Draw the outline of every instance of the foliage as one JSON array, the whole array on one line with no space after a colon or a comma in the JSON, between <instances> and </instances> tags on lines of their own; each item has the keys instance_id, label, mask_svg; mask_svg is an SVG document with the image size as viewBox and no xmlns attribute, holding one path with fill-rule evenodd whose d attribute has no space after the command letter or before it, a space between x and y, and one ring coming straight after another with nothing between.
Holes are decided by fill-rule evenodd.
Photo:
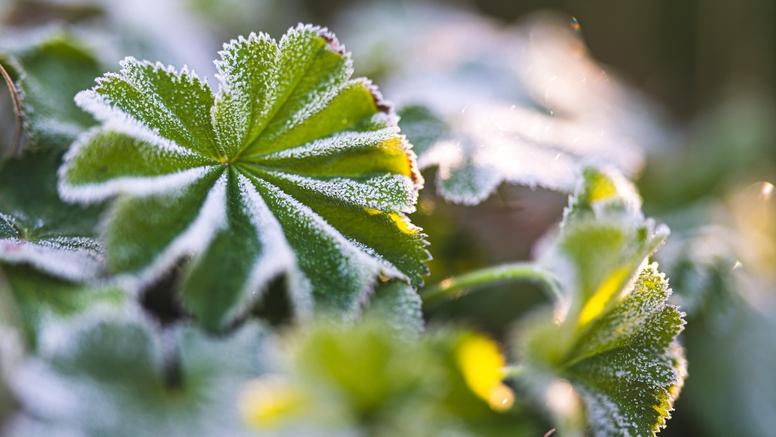
<instances>
[{"instance_id":1,"label":"foliage","mask_svg":"<svg viewBox=\"0 0 776 437\"><path fill-rule=\"evenodd\" d=\"M411 436L434 435L531 435L537 432L521 411L510 410L514 401L512 390L502 383L505 361L496 343L486 337L467 331L440 330L414 341L395 336L390 329L378 320L370 319L355 327L334 326L324 323L308 328L286 340L290 364L279 372L258 379L249 386L243 400L244 416L257 428L278 435L370 435L378 436L403 435Z\"/></svg>"},{"instance_id":2,"label":"foliage","mask_svg":"<svg viewBox=\"0 0 776 437\"><path fill-rule=\"evenodd\" d=\"M261 329L250 323L224 340L208 338L196 328L182 325L169 332L160 332L158 327L137 316L121 316L92 313L66 326L48 325L38 355L25 364L14 382L18 398L25 408L25 414L10 425L9 436L24 436L48 434L63 435L101 435L132 436L212 434L247 435L236 409L236 399L244 382L259 373L261 366L256 353L262 341ZM39 381L46 381L47 391L40 391Z\"/></svg>"},{"instance_id":3,"label":"foliage","mask_svg":"<svg viewBox=\"0 0 776 437\"><path fill-rule=\"evenodd\" d=\"M210 328L222 328L244 314L273 276L286 274L295 311L303 316L314 309L335 311L347 317L357 312L379 280L397 279L420 286L427 256L423 234L404 215L412 210L422 180L415 167L413 154L396 127L396 119L375 88L365 79L351 79L351 60L332 34L321 28L298 25L277 43L264 33L226 43L217 64L219 88L215 93L193 72L125 58L120 73L103 75L92 90L77 94L76 102L102 122L102 127L84 134L72 147L61 171L60 193L68 200L89 203L125 194L112 208L105 233L108 270L144 285L153 281L184 256L191 256L181 283L183 305Z\"/></svg>"},{"instance_id":4,"label":"foliage","mask_svg":"<svg viewBox=\"0 0 776 437\"><path fill-rule=\"evenodd\" d=\"M534 316L519 332L520 351L529 366L523 379L533 390L551 398L562 396L553 392L554 377L566 380L574 387L584 403L590 429L594 435L652 435L663 427L686 374L683 352L676 339L684 324L681 311L666 303L671 292L665 278L658 270L656 264L646 264L646 259L665 238L666 230L641 217L639 199L627 181L597 170L586 170L581 184L565 213L559 234L546 250L541 261L559 274L562 292L553 312ZM582 433L583 429L573 429L575 424L565 424L567 433ZM558 406L549 398L548 405L551 410L564 410L565 405ZM561 416L568 411L551 411L555 415Z\"/></svg>"},{"instance_id":5,"label":"foliage","mask_svg":"<svg viewBox=\"0 0 776 437\"><path fill-rule=\"evenodd\" d=\"M86 128L93 124L91 117L79 110L73 101L73 95L88 86L101 71L100 63L94 52L82 41L64 29L53 29L39 35L25 34L6 39L0 59L0 63L9 72L20 95L22 114L27 134L33 137L35 143L43 144L47 147L65 147Z\"/></svg>"},{"instance_id":6,"label":"foliage","mask_svg":"<svg viewBox=\"0 0 776 437\"><path fill-rule=\"evenodd\" d=\"M642 216L640 196L629 180L644 165L642 141L657 124L650 114L642 126L632 114L649 111L618 82L592 79L602 70L577 48L578 36L534 23L545 44L534 46L525 34L482 23L465 14L451 13L460 35L444 37L463 44L479 32L483 35L441 71L402 63L401 54L416 60L432 38L409 19L394 24L412 30L396 37L397 52L365 69L382 75L403 106L398 115L368 79L354 78L351 56L328 29L299 24L277 40L263 33L233 39L220 50L211 82L187 67L178 68L125 57L118 72L104 73L102 57L75 31L60 26L0 49L0 63L11 75L11 97L20 99L25 147L8 144L0 169L0 394L0 415L9 410L0 430L9 435L454 435L540 435L554 426L562 435L654 435L664 427L686 376L684 350L677 339L684 326L684 314L668 302L673 291L651 257L668 236L668 228ZM427 287L428 238L408 215L437 227L433 203L415 211L424 180L418 168L434 168L438 192L445 200L473 206L491 195L503 181L573 193L559 226L537 243L537 260L479 269ZM442 326L427 306L487 286L515 280L534 283L549 291L555 306L530 312L509 331L485 334L457 319ZM587 105L552 94L540 99L541 73L514 68L501 45L521 47L537 63L542 50L552 54L542 71L559 68L552 62L577 52L563 79L572 89L579 77L590 78L597 94L581 94ZM683 282L700 264L679 248L671 266ZM235 5L230 20L245 22Z\"/></svg>"}]
</instances>

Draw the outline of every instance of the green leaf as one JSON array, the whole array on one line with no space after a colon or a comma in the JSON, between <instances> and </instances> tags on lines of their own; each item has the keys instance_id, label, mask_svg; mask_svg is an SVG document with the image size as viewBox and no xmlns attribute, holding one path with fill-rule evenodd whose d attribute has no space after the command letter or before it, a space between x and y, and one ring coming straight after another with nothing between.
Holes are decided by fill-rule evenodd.
<instances>
[{"instance_id":1,"label":"green leaf","mask_svg":"<svg viewBox=\"0 0 776 437\"><path fill-rule=\"evenodd\" d=\"M126 296L119 288L110 286L90 286L53 277L26 265L7 265L2 268L7 286L16 310L14 316L19 318L28 344L34 348L37 344L39 331L43 325L51 320L72 318L89 309L98 308L117 310L121 308Z\"/></svg>"},{"instance_id":2,"label":"green leaf","mask_svg":"<svg viewBox=\"0 0 776 437\"><path fill-rule=\"evenodd\" d=\"M152 436L157 435L247 435L239 416L238 399L243 384L262 370L257 358L263 342L261 331L256 325L248 324L228 337L220 339L212 338L189 326L179 327L161 334L149 322L129 316L119 317L91 313L64 324L51 324L43 338L38 356L28 359L13 376L14 390L23 408L9 428L9 436L40 435L44 430L72 435Z\"/></svg>"},{"instance_id":3,"label":"green leaf","mask_svg":"<svg viewBox=\"0 0 776 437\"><path fill-rule=\"evenodd\" d=\"M18 36L25 43L0 50L0 63L7 69L14 79L15 85L20 93L25 127L35 143L49 147L65 147L86 128L94 123L92 118L78 109L72 100L77 92L89 86L95 76L101 73L100 65L94 52L81 41L65 30L58 29L37 36L26 34Z\"/></svg>"},{"instance_id":4,"label":"green leaf","mask_svg":"<svg viewBox=\"0 0 776 437\"><path fill-rule=\"evenodd\" d=\"M538 432L521 412L510 404L493 407L477 392L485 374L485 390L497 387L511 395L511 390L501 384L503 360L496 344L491 340L468 331L441 330L420 338L412 339L397 334L392 325L377 318L368 318L364 322L351 326L319 322L285 339L284 356L288 364L278 372L259 379L256 385L248 389L252 395L244 407L257 431L264 431L280 435L324 436L329 435L372 435L376 436L411 435L512 436L533 435ZM483 359L480 347L485 345L488 357ZM471 380L471 372L478 373Z\"/></svg>"},{"instance_id":5,"label":"green leaf","mask_svg":"<svg viewBox=\"0 0 776 437\"><path fill-rule=\"evenodd\" d=\"M214 92L195 73L126 58L119 73L104 74L93 89L78 94L76 102L103 123L101 127L83 135L70 150L60 178L60 193L68 200L87 203L124 195L116 201L108 218L105 233L108 267L135 288L152 282L182 258L187 258L181 290L182 303L210 329L222 328L250 308L272 277L285 273L296 312L302 316L314 309L334 312L344 317L356 316L378 282L394 279L419 287L429 258L423 233L404 215L413 211L422 180L415 167L414 155L399 131L395 116L368 80L351 78L351 59L333 35L320 28L301 25L290 30L278 43L262 33L226 43L217 63L218 90Z\"/></svg>"},{"instance_id":6,"label":"green leaf","mask_svg":"<svg viewBox=\"0 0 776 437\"><path fill-rule=\"evenodd\" d=\"M539 260L549 271L555 271L564 292L563 301L559 303L568 314L565 319L578 321L580 325L586 324L610 308L622 294L627 283L635 277L645 261L664 241L668 235L668 228L642 216L640 209L641 201L632 184L615 171L588 168L583 171L581 182L564 213L564 217L556 240L540 256Z\"/></svg>"},{"instance_id":7,"label":"green leaf","mask_svg":"<svg viewBox=\"0 0 776 437\"><path fill-rule=\"evenodd\" d=\"M94 230L100 210L98 206L85 207L63 203L58 197L56 187L56 170L60 163L60 154L55 151L29 151L21 158L10 159L0 164L0 262L6 264L27 264L56 277L72 281L81 281L95 277L99 273L102 256L102 247L96 239Z\"/></svg>"},{"instance_id":8,"label":"green leaf","mask_svg":"<svg viewBox=\"0 0 776 437\"><path fill-rule=\"evenodd\" d=\"M392 281L377 288L368 311L388 322L399 334L412 336L420 334L424 328L424 322L422 310L422 301L416 290L407 284L400 281Z\"/></svg>"},{"instance_id":9,"label":"green leaf","mask_svg":"<svg viewBox=\"0 0 776 437\"><path fill-rule=\"evenodd\" d=\"M686 375L683 351L675 339L684 327L683 313L667 302L671 292L665 277L658 271L657 264L647 264L647 260L667 234L667 230L641 217L639 198L631 184L617 173L589 168L585 170L582 182L570 202L558 235L548 245L540 259L547 269L556 273L563 293L552 314L540 313L529 319L519 332L519 349L528 369L523 378L537 396L545 399L560 428L570 435L577 435L583 432L575 422L573 398L578 395L585 407L589 431L597 436L634 435L652 436L664 426ZM575 395L558 393L558 379L568 381L574 389ZM559 402L557 398L572 399Z\"/></svg>"},{"instance_id":10,"label":"green leaf","mask_svg":"<svg viewBox=\"0 0 776 437\"><path fill-rule=\"evenodd\" d=\"M657 270L657 266L653 264L642 270L632 291L610 312L592 324L584 335L579 338L561 374L569 379L579 390L587 406L589 418L596 435L651 435L663 427L670 416L671 408L686 375L686 368L682 348L674 341L684 325L681 312L675 307L666 304L670 291L664 278Z\"/></svg>"},{"instance_id":11,"label":"green leaf","mask_svg":"<svg viewBox=\"0 0 776 437\"><path fill-rule=\"evenodd\" d=\"M467 107L465 113L443 117L424 107L409 106L401 111L401 124L411 142L423 145L418 151L418 163L421 168L437 167L437 189L444 198L455 203L474 205L484 200L503 182L562 191L573 191L576 175L580 172L583 162L591 161L610 164L633 173L641 166L641 159L632 146L614 147L622 139L601 133L594 127L520 107L492 104Z\"/></svg>"}]
</instances>

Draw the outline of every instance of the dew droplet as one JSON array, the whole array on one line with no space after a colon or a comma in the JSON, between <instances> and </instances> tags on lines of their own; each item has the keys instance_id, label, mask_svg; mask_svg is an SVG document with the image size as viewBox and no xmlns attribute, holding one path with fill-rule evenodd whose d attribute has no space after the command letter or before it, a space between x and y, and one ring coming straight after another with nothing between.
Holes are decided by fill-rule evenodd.
<instances>
[{"instance_id":1,"label":"dew droplet","mask_svg":"<svg viewBox=\"0 0 776 437\"><path fill-rule=\"evenodd\" d=\"M513 390L506 385L502 384L494 388L488 401L489 406L495 411L502 412L509 410L514 404L515 399Z\"/></svg>"},{"instance_id":2,"label":"dew droplet","mask_svg":"<svg viewBox=\"0 0 776 437\"><path fill-rule=\"evenodd\" d=\"M576 17L571 17L571 18L569 22L569 26L573 31L577 32L581 30L581 25Z\"/></svg>"},{"instance_id":3,"label":"dew droplet","mask_svg":"<svg viewBox=\"0 0 776 437\"><path fill-rule=\"evenodd\" d=\"M762 199L766 201L770 200L773 194L774 190L774 184L773 184L769 182L762 182L761 184L760 191L760 195Z\"/></svg>"}]
</instances>

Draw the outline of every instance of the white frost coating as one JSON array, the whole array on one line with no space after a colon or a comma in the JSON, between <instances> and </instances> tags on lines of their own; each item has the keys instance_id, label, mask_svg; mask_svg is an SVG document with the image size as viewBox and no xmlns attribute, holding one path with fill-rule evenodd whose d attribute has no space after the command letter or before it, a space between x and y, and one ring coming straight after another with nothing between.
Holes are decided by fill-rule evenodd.
<instances>
[{"instance_id":1,"label":"white frost coating","mask_svg":"<svg viewBox=\"0 0 776 437\"><path fill-rule=\"evenodd\" d=\"M248 279L243 287L244 301L230 310L226 317L228 319L243 313L257 300L267 283L274 277L284 272L290 275L303 275L298 268L295 254L286 240L281 226L255 188L247 178L240 173L238 180L241 195L246 201L245 207L258 233L262 248L259 257L254 264ZM303 319L312 312L311 304L312 300L310 284L306 282L307 287L299 289L289 288L295 313Z\"/></svg>"},{"instance_id":2,"label":"white frost coating","mask_svg":"<svg viewBox=\"0 0 776 437\"><path fill-rule=\"evenodd\" d=\"M110 104L103 96L92 90L84 90L75 95L75 102L77 106L93 115L98 121L102 122L104 130L113 130L136 138L158 147L164 151L184 156L197 156L194 152L163 137L154 129L150 128L128 114ZM107 73L104 77L112 76L121 77L113 73ZM75 144L82 143L81 138Z\"/></svg>"},{"instance_id":3,"label":"white frost coating","mask_svg":"<svg viewBox=\"0 0 776 437\"><path fill-rule=\"evenodd\" d=\"M32 360L20 367L9 381L12 390L25 409L35 414L48 415L49 417L62 418L70 416L84 407L79 384L61 377L49 366L45 362L38 360Z\"/></svg>"},{"instance_id":4,"label":"white frost coating","mask_svg":"<svg viewBox=\"0 0 776 437\"><path fill-rule=\"evenodd\" d=\"M267 173L309 191L317 192L333 200L356 206L377 209L388 212L394 212L399 211L407 213L414 212L418 193L410 179L402 175L389 174L377 176L360 181L349 178L337 177L321 179L283 172L269 170Z\"/></svg>"},{"instance_id":5,"label":"white frost coating","mask_svg":"<svg viewBox=\"0 0 776 437\"><path fill-rule=\"evenodd\" d=\"M9 232L14 235L12 236L19 237L19 232L15 225L16 219L12 216L0 212L0 223L2 226L0 229L3 232Z\"/></svg>"},{"instance_id":6,"label":"white frost coating","mask_svg":"<svg viewBox=\"0 0 776 437\"><path fill-rule=\"evenodd\" d=\"M257 127L257 120L263 120L262 116L272 102L267 94L278 86L273 75L273 66L278 54L277 43L265 33L251 33L247 39L241 36L223 45L223 50L219 51L220 59L214 61L217 70L216 77L219 88L211 113L211 122L215 129L217 139L223 148L235 148L240 149L246 144L246 137L258 134ZM252 64L256 62L263 64L264 68L258 67L259 71ZM233 154L237 150L227 150ZM245 51L241 57L241 49ZM263 49L269 49L267 53Z\"/></svg>"},{"instance_id":7,"label":"white frost coating","mask_svg":"<svg viewBox=\"0 0 776 437\"><path fill-rule=\"evenodd\" d=\"M119 62L121 69L119 73L110 72L96 79L97 85L90 90L80 93L76 97L76 103L102 121L118 120L119 124L126 123L127 119L136 121L135 125L145 126L145 130L158 134L160 126L153 127L153 123L141 120L134 116L123 111L115 105L116 99L110 91L110 82L120 82L130 87L143 96L142 102L147 108L152 110L153 114L149 119L167 129L171 130L184 137L180 146L186 147L197 144L197 139L195 134L174 110L161 97L153 83L154 75L160 73L176 87L181 86L194 89L198 92L212 97L212 91L208 84L185 66L179 71L172 66L144 61L139 61L132 57L128 57ZM108 84L108 92L101 94L97 91L105 84ZM83 101L78 97L84 93ZM122 93L121 98L128 97Z\"/></svg>"},{"instance_id":8,"label":"white frost coating","mask_svg":"<svg viewBox=\"0 0 776 437\"><path fill-rule=\"evenodd\" d=\"M38 355L46 359L59 355L68 355L74 353L81 345L81 337L91 331L100 323L116 323L117 318L123 324L130 324L144 330L152 341L156 341L156 337L151 330L152 322L138 305L122 305L118 307L112 306L96 306L76 317L46 319L41 325L38 341ZM158 365L162 363L161 356L151 355L156 357ZM153 352L162 349L153 347Z\"/></svg>"},{"instance_id":9,"label":"white frost coating","mask_svg":"<svg viewBox=\"0 0 776 437\"><path fill-rule=\"evenodd\" d=\"M515 28L500 26L464 11L449 7L407 4L400 7L380 3L359 9L359 14L382 19L367 21L350 17L339 25L354 36L354 53L369 56L377 55L381 63L396 67L391 80L381 87L402 106L420 104L437 113L451 129L453 138L476 144L479 148L460 151L471 160L488 151L493 143L512 144L523 149L530 147L547 151L540 156L535 152L521 166L535 171L525 175L513 168L514 161L482 169L499 176L499 181L570 191L574 185L568 182L582 158L592 157L592 161L614 164L632 178L643 167L645 148L667 143L666 131L657 114L646 101L595 63L576 32L568 31L568 19L547 23L540 17ZM474 204L491 193L491 178L476 195L443 191L446 198L453 196ZM436 165L436 160L427 157L428 150L418 158L421 169ZM460 167L449 167L449 174L464 179L465 175L458 175ZM556 161L572 161L571 167ZM540 39L533 32L541 32Z\"/></svg>"},{"instance_id":10,"label":"white frost coating","mask_svg":"<svg viewBox=\"0 0 776 437\"><path fill-rule=\"evenodd\" d=\"M77 356L83 347L83 337L93 335L102 323L126 325L141 329L145 334L147 341L147 352L154 367L161 370L163 363L159 339L152 330L152 323L141 311L138 306L122 306L119 310L103 307L97 307L77 317L62 319L47 319L41 325L38 347L38 357L28 359L15 374L11 382L12 389L27 409L50 419L62 419L83 418L95 414L96 407L101 415L111 413L110 409L100 408L103 399L101 387L90 377L79 376L71 377L62 375L60 371L51 367L47 362L62 360L71 360ZM131 337L114 337L112 341L122 341ZM118 350L123 349L120 343L111 345ZM110 423L111 418L100 419Z\"/></svg>"},{"instance_id":11,"label":"white frost coating","mask_svg":"<svg viewBox=\"0 0 776 437\"><path fill-rule=\"evenodd\" d=\"M99 244L93 239L73 237L58 237L34 242L18 239L0 239L0 259L7 262L16 263L27 263L41 270L61 278L74 281L81 281L95 277L98 272L102 256Z\"/></svg>"},{"instance_id":12,"label":"white frost coating","mask_svg":"<svg viewBox=\"0 0 776 437\"><path fill-rule=\"evenodd\" d=\"M315 158L332 156L344 152L351 150L357 150L378 147L384 142L396 137L399 133L398 127L391 127L373 131L363 132L351 131L347 131L339 133L295 147L290 148L260 156L262 161Z\"/></svg>"},{"instance_id":13,"label":"white frost coating","mask_svg":"<svg viewBox=\"0 0 776 437\"><path fill-rule=\"evenodd\" d=\"M276 46L275 41L267 34L263 32L257 33L251 32L247 38L241 35L232 39L228 42L223 43L222 48L218 53L220 59L213 61L217 71L215 75L217 81L219 85L219 93L230 94L234 91L231 87L230 76L233 72L233 67L238 67L239 61L234 53L240 46L246 46L260 42L271 43Z\"/></svg>"},{"instance_id":14,"label":"white frost coating","mask_svg":"<svg viewBox=\"0 0 776 437\"><path fill-rule=\"evenodd\" d=\"M339 270L356 274L357 282L362 285L348 313L355 314L361 310L361 303L366 300L372 289L378 275L385 272L385 263L373 257L344 236L309 207L301 203L273 185L256 178L255 183L260 185L288 209L293 211L298 219L304 222L305 226L320 234L337 246L337 251L341 256Z\"/></svg>"},{"instance_id":15,"label":"white frost coating","mask_svg":"<svg viewBox=\"0 0 776 437\"><path fill-rule=\"evenodd\" d=\"M101 183L72 185L69 181L68 174L74 162L84 148L88 146L94 137L103 132L102 128L96 127L83 133L70 148L63 158L63 163L58 171L58 190L61 197L66 201L84 203L96 203L119 194L127 193L139 196L145 196L172 191L188 185L203 177L212 167L205 166L193 168L161 176L143 176L114 178ZM172 153L179 153L183 148L172 149L162 148L161 150ZM132 136L136 134L131 132L122 132ZM187 151L180 156L191 155ZM109 126L115 124L111 122ZM148 144L157 144L152 142Z\"/></svg>"},{"instance_id":16,"label":"white frost coating","mask_svg":"<svg viewBox=\"0 0 776 437\"><path fill-rule=\"evenodd\" d=\"M202 166L162 176L148 177L122 177L109 180L103 183L95 184L72 185L67 182L66 178L60 178L60 182L58 187L60 196L67 201L87 204L96 203L119 194L131 194L137 197L141 197L171 192L191 184L205 176L213 168Z\"/></svg>"},{"instance_id":17,"label":"white frost coating","mask_svg":"<svg viewBox=\"0 0 776 437\"><path fill-rule=\"evenodd\" d=\"M440 179L439 186L447 198L465 204L476 204L492 193L496 186L503 181L534 187L538 186L561 191L572 191L577 182L575 177L584 165L597 164L619 168L630 174L636 173L643 163L643 158L638 148L627 140L604 130L515 107L485 104L467 108L464 115L451 117L458 140L443 140L431 146L419 159L419 167L424 168L438 165ZM482 176L483 180L471 180L469 186L479 187L479 191L472 193L458 193L445 186L445 182L453 178L465 180L469 176L462 171L468 171L472 177Z\"/></svg>"},{"instance_id":18,"label":"white frost coating","mask_svg":"<svg viewBox=\"0 0 776 437\"><path fill-rule=\"evenodd\" d=\"M303 102L301 106L295 110L293 114L284 120L280 132L286 132L304 122L313 114L327 107L331 99L335 97L353 74L352 60L350 55L339 42L334 34L330 32L326 28L299 23L298 25L290 29L283 36L278 44L279 49L273 65L270 83L266 97L267 101L272 103L264 107L259 117L273 122L276 113L288 103L288 96L282 96L284 92L293 93L298 83L289 83L287 77L288 71L282 71L284 55L296 56L296 64L310 62L315 58L300 58L300 53L294 51L298 48L290 43L295 40L301 35L312 33L323 38L327 43L324 49L332 51L342 56L344 63L344 69L337 74L337 70L331 70L323 82L319 83L297 102ZM305 74L303 69L298 74ZM317 52L311 55L317 56Z\"/></svg>"},{"instance_id":19,"label":"white frost coating","mask_svg":"<svg viewBox=\"0 0 776 437\"><path fill-rule=\"evenodd\" d=\"M210 190L196 218L189 227L171 242L164 251L160 254L139 273L121 275L116 281L128 290L138 290L148 285L171 267L182 256L201 252L206 248L216 233L226 225L226 174L222 174Z\"/></svg>"}]
</instances>

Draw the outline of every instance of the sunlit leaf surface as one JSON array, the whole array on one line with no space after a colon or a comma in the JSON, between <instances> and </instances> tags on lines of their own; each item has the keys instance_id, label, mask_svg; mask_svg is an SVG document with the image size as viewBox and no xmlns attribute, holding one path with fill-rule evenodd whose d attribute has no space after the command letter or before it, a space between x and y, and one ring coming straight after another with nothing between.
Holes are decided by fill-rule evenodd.
<instances>
[{"instance_id":1,"label":"sunlit leaf surface","mask_svg":"<svg viewBox=\"0 0 776 437\"><path fill-rule=\"evenodd\" d=\"M684 326L683 313L667 302L671 292L666 279L655 264L645 264L648 258L667 235L667 229L643 218L640 211L640 200L633 187L616 172L588 169L567 210L558 235L547 242L540 261L557 274L564 294L556 303L553 313L539 313L524 324L518 334L521 353L529 366L524 379L538 397L547 399L547 406L565 432L575 435L587 429L595 436L637 435L651 436L664 426L686 375L686 366L682 348L675 339ZM587 419L587 427L563 421L574 416L576 397L582 400ZM559 381L569 381L574 392L559 391Z\"/></svg>"}]
</instances>

